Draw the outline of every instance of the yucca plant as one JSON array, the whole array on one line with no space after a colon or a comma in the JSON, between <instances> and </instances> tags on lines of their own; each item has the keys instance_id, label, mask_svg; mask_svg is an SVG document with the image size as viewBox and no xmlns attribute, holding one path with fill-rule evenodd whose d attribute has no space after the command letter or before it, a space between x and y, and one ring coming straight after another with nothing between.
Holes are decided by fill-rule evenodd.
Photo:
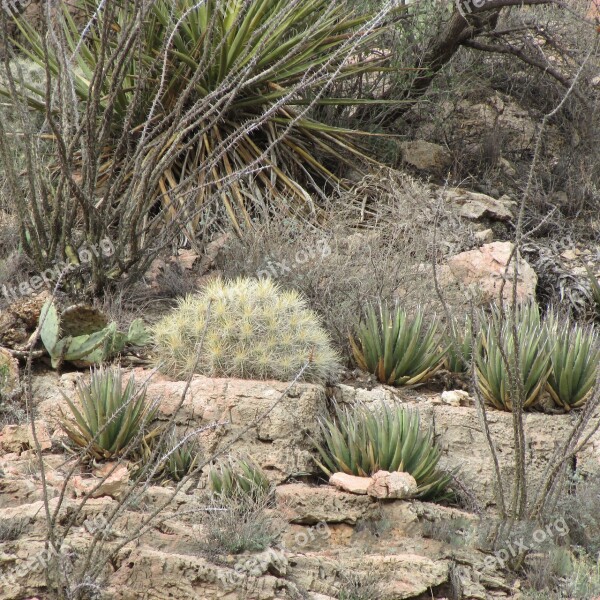
<instances>
[{"instance_id":1,"label":"yucca plant","mask_svg":"<svg viewBox=\"0 0 600 600\"><path fill-rule=\"evenodd\" d=\"M551 360L551 371L548 379L547 388L554 401L567 411L582 406L591 395L598 376L598 372L600 365L600 348L599 337L595 328L588 328L566 321L561 324L557 323L556 319L551 319L547 330L552 343Z\"/></svg>"},{"instance_id":2,"label":"yucca plant","mask_svg":"<svg viewBox=\"0 0 600 600\"><path fill-rule=\"evenodd\" d=\"M437 468L441 453L434 443L432 430L421 431L418 411L384 403L375 411L361 404L345 409L335 406L334 419L320 419L320 428L324 441L323 445L315 443L320 456L319 466L329 476L336 471L358 476L369 476L380 470L409 472L418 483L418 498L439 498L447 496L447 488L453 477L453 473Z\"/></svg>"},{"instance_id":3,"label":"yucca plant","mask_svg":"<svg viewBox=\"0 0 600 600\"><path fill-rule=\"evenodd\" d=\"M106 134L98 159L98 178L94 185L99 190L117 174L124 184L136 176L133 163L123 163L129 145L139 139L145 140L153 160L161 167L146 192L151 199L162 200L168 218L178 218L193 233L200 222L202 211L217 197L239 232L242 221L250 225L254 204L268 205L270 200L312 208L309 185L324 181L343 184L332 166L370 160L355 143L355 132L318 122L305 108L321 104L346 105L375 102L367 99L325 97L328 87L344 79L383 69L384 59L374 58L369 49L381 31L382 17L357 16L350 2L320 0L157 0L141 3L128 0L107 0L100 9L96 0L79 0L78 9L88 26L84 36L69 11L69 3L62 3L62 31L55 37L65 39L64 55L71 57L73 89L82 114L91 102L99 106L94 109ZM63 58L28 21L17 18L22 39L20 49L55 77L61 73ZM28 85L20 92L33 110L44 111L46 107L45 86ZM133 39L130 34L140 23L142 32ZM120 46L132 48L130 52L119 54ZM147 159L141 155L137 164L146 166ZM123 145L123 132L127 135L128 145ZM108 60L113 54L121 60Z\"/></svg>"},{"instance_id":4,"label":"yucca plant","mask_svg":"<svg viewBox=\"0 0 600 600\"><path fill-rule=\"evenodd\" d=\"M535 303L531 302L517 307L514 313L510 310L504 313L495 305L489 315L481 313L481 329L474 347L474 356L478 387L484 398L489 404L501 410L512 411L514 400L513 395L522 390L523 396L523 409L534 406L545 386L551 370L549 340L540 318L539 309ZM513 334L512 319L516 319L517 338Z\"/></svg>"},{"instance_id":5,"label":"yucca plant","mask_svg":"<svg viewBox=\"0 0 600 600\"><path fill-rule=\"evenodd\" d=\"M377 308L372 305L368 306L363 317L355 329L355 335L350 337L352 351L359 368L375 375L380 382L399 386L421 384L437 372L443 365L444 352L440 347L437 335L437 321L435 317L426 326L423 312L420 308L411 316L397 304L391 312L386 302L380 302Z\"/></svg>"},{"instance_id":6,"label":"yucca plant","mask_svg":"<svg viewBox=\"0 0 600 600\"><path fill-rule=\"evenodd\" d=\"M272 487L262 468L250 458L237 458L229 457L228 459L212 466L209 472L209 480L211 488L216 495L223 498L245 498L255 502L265 498L270 494Z\"/></svg>"},{"instance_id":7,"label":"yucca plant","mask_svg":"<svg viewBox=\"0 0 600 600\"><path fill-rule=\"evenodd\" d=\"M153 432L146 433L145 429L154 417L155 411L147 401L145 387L137 387L133 373L123 388L121 368L105 369L92 370L89 383L77 382L76 391L80 408L63 393L74 420L61 413L60 425L71 440L95 459L111 459L134 449L135 443L151 437Z\"/></svg>"},{"instance_id":8,"label":"yucca plant","mask_svg":"<svg viewBox=\"0 0 600 600\"><path fill-rule=\"evenodd\" d=\"M472 319L467 315L462 324L453 318L448 326L449 331L445 335L445 345L447 348L445 359L445 365L448 370L453 373L465 373L468 369L471 361L473 349L473 326Z\"/></svg>"}]
</instances>

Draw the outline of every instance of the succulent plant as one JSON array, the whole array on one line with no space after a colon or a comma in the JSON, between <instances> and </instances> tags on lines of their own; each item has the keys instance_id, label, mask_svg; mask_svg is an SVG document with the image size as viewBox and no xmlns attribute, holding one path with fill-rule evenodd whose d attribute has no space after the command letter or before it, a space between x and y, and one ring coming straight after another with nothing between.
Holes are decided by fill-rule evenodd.
<instances>
[{"instance_id":1,"label":"succulent plant","mask_svg":"<svg viewBox=\"0 0 600 600\"><path fill-rule=\"evenodd\" d=\"M420 308L412 317L397 304L391 313L386 303L380 302L377 308L372 305L368 306L363 317L356 328L356 335L350 338L353 355L359 367L363 370L373 374L383 383L391 385L413 385L425 382L442 367L444 351L440 349L436 334L437 330L437 322L435 318L426 327L423 312Z\"/></svg>"},{"instance_id":2,"label":"succulent plant","mask_svg":"<svg viewBox=\"0 0 600 600\"><path fill-rule=\"evenodd\" d=\"M587 328L577 324L571 324L568 320L560 324L555 318L550 318L547 331L551 341L551 371L548 379L547 388L554 401L567 411L582 406L591 395L598 376L600 364L600 346L598 334L594 327Z\"/></svg>"},{"instance_id":3,"label":"succulent plant","mask_svg":"<svg viewBox=\"0 0 600 600\"><path fill-rule=\"evenodd\" d=\"M271 493L272 487L263 470L250 458L243 458L237 459L230 457L225 461L221 462L211 468L209 472L209 482L214 493L220 497L229 498L241 497L253 500L259 500L265 498Z\"/></svg>"},{"instance_id":4,"label":"succulent plant","mask_svg":"<svg viewBox=\"0 0 600 600\"><path fill-rule=\"evenodd\" d=\"M193 372L210 376L287 380L293 379L308 361L302 378L307 381L322 382L332 378L339 369L339 359L315 313L308 308L303 298L296 291L284 291L269 279L253 280L246 277L231 282L213 281L198 295L189 296L179 302L179 306L155 325L154 336L160 368L166 373L178 377L187 377Z\"/></svg>"},{"instance_id":5,"label":"succulent plant","mask_svg":"<svg viewBox=\"0 0 600 600\"><path fill-rule=\"evenodd\" d=\"M124 389L122 383L122 371L118 368L105 370L101 368L91 371L90 383L77 382L76 392L79 400L80 408L62 393L71 411L74 420L61 413L60 425L71 440L95 459L108 459L121 455L128 450L132 450L133 441L146 439L152 435L143 433L147 426L153 419L155 411L146 400L146 387L138 388L132 373Z\"/></svg>"},{"instance_id":6,"label":"succulent plant","mask_svg":"<svg viewBox=\"0 0 600 600\"><path fill-rule=\"evenodd\" d=\"M596 275L591 268L585 264L588 275L593 300L595 305L596 317L600 319L600 283Z\"/></svg>"},{"instance_id":7,"label":"succulent plant","mask_svg":"<svg viewBox=\"0 0 600 600\"><path fill-rule=\"evenodd\" d=\"M127 344L138 345L147 344L149 337L140 318L132 322L128 333L119 332L115 323L107 324L105 319L95 311L83 306L70 307L60 315L54 303L49 299L42 308L39 319L41 340L50 356L53 368L58 367L63 361L74 362L81 366L88 366L103 362L122 351Z\"/></svg>"},{"instance_id":8,"label":"succulent plant","mask_svg":"<svg viewBox=\"0 0 600 600\"><path fill-rule=\"evenodd\" d=\"M452 319L448 326L449 330L445 337L445 344L447 348L445 359L445 365L450 372L455 373L465 373L468 369L471 361L473 349L473 326L471 318L467 315L461 325L456 319Z\"/></svg>"},{"instance_id":9,"label":"succulent plant","mask_svg":"<svg viewBox=\"0 0 600 600\"><path fill-rule=\"evenodd\" d=\"M191 473L197 465L200 455L198 444L195 439L189 439L183 442L175 437L173 437L166 446L166 452L167 456L162 471L162 477L170 479L178 482Z\"/></svg>"},{"instance_id":10,"label":"succulent plant","mask_svg":"<svg viewBox=\"0 0 600 600\"><path fill-rule=\"evenodd\" d=\"M432 430L421 431L419 413L399 405L393 406L383 403L378 409L372 410L361 403L349 409L335 408L334 419L320 419L320 430L325 441L324 445L314 443L320 455L319 467L329 476L336 471L358 476L369 476L380 470L409 472L415 479L418 486L418 498L440 498L448 495L447 488L453 477L453 473L437 468L441 453L434 443Z\"/></svg>"},{"instance_id":11,"label":"succulent plant","mask_svg":"<svg viewBox=\"0 0 600 600\"><path fill-rule=\"evenodd\" d=\"M511 309L503 313L497 306L493 307L490 315L481 314L482 327L474 347L474 356L478 387L484 398L489 404L501 410L512 411L513 405L513 388L522 387L523 393L523 409L535 406L551 372L549 340L540 318L539 309L533 301L519 306L515 309L514 316L517 326L517 336L515 341L512 325L513 313ZM519 381L512 375L519 373Z\"/></svg>"}]
</instances>

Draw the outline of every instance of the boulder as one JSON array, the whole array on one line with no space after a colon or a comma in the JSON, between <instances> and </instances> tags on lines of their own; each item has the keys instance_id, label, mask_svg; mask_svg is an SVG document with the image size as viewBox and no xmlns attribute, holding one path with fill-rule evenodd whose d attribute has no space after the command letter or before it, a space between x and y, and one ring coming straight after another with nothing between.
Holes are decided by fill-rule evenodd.
<instances>
[{"instance_id":1,"label":"boulder","mask_svg":"<svg viewBox=\"0 0 600 600\"><path fill-rule=\"evenodd\" d=\"M340 490L351 493L361 495L366 495L368 489L374 481L371 477L361 477L339 472L332 475L329 480L329 483Z\"/></svg>"},{"instance_id":2,"label":"boulder","mask_svg":"<svg viewBox=\"0 0 600 600\"><path fill-rule=\"evenodd\" d=\"M437 175L444 175L451 166L453 162L453 158L449 151L440 145L421 140L414 140L401 144L402 160L418 170Z\"/></svg>"},{"instance_id":3,"label":"boulder","mask_svg":"<svg viewBox=\"0 0 600 600\"><path fill-rule=\"evenodd\" d=\"M92 477L74 476L69 482L73 489L75 496L79 497L91 492L91 498L97 498L108 496L117 499L128 489L129 483L129 472L126 464L115 465L115 463L107 463L95 470Z\"/></svg>"},{"instance_id":4,"label":"boulder","mask_svg":"<svg viewBox=\"0 0 600 600\"><path fill-rule=\"evenodd\" d=\"M457 209L458 214L464 218L475 221L486 219L501 221L509 221L513 218L516 205L508 196L502 196L499 200L485 194L473 192L462 188L453 188L445 191L444 196L445 201Z\"/></svg>"},{"instance_id":5,"label":"boulder","mask_svg":"<svg viewBox=\"0 0 600 600\"><path fill-rule=\"evenodd\" d=\"M406 499L415 496L418 490L417 483L413 476L408 473L402 472L389 472L380 470L372 475L372 482L367 491L368 495L380 499Z\"/></svg>"},{"instance_id":6,"label":"boulder","mask_svg":"<svg viewBox=\"0 0 600 600\"><path fill-rule=\"evenodd\" d=\"M507 269L507 264L514 247L511 242L493 242L476 249L460 253L449 258L445 269L439 270L442 287L457 283L462 290L467 292L481 304L498 301L502 282L506 279L503 291L504 299L509 300L512 296L512 279L514 271L514 258L511 262L511 266ZM535 298L535 291L537 283L536 271L520 256L518 264L517 297L519 301Z\"/></svg>"}]
</instances>

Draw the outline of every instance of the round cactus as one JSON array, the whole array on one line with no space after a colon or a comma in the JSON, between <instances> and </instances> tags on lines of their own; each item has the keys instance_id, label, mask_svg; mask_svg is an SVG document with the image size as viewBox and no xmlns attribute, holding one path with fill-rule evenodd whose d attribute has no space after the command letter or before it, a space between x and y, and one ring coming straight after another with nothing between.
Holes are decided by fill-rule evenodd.
<instances>
[{"instance_id":1,"label":"round cactus","mask_svg":"<svg viewBox=\"0 0 600 600\"><path fill-rule=\"evenodd\" d=\"M208 285L202 293L181 299L178 307L155 325L154 334L160 368L167 374L178 377L187 377L193 372L209 376L288 380L293 379L308 361L301 379L313 382L323 382L334 376L339 367L339 357L332 348L329 337L321 326L315 313L307 307L305 300L296 291L285 291L269 279L253 280L246 277L230 282L216 280Z\"/></svg>"}]
</instances>

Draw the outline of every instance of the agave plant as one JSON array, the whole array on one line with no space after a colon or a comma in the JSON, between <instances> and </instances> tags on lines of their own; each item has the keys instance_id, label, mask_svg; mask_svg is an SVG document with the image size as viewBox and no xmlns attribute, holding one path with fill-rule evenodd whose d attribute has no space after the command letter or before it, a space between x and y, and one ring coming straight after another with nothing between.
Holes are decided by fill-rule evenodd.
<instances>
[{"instance_id":1,"label":"agave plant","mask_svg":"<svg viewBox=\"0 0 600 600\"><path fill-rule=\"evenodd\" d=\"M445 344L447 348L445 359L445 364L448 370L453 373L463 373L467 371L472 357L473 347L473 326L471 318L467 315L461 326L454 318L449 325L449 330L446 336Z\"/></svg>"},{"instance_id":2,"label":"agave plant","mask_svg":"<svg viewBox=\"0 0 600 600\"><path fill-rule=\"evenodd\" d=\"M383 383L402 386L423 383L438 371L443 363L444 351L440 349L437 337L437 321L435 317L426 327L423 312L420 307L412 317L397 304L391 313L386 303L381 302L377 308L370 304L356 329L356 335L349 337L354 357L360 369L373 374Z\"/></svg>"},{"instance_id":3,"label":"agave plant","mask_svg":"<svg viewBox=\"0 0 600 600\"><path fill-rule=\"evenodd\" d=\"M437 468L441 453L434 443L432 430L421 431L419 413L400 406L390 406L384 403L378 410L374 411L363 405L358 405L348 409L335 408L334 419L320 419L320 429L325 442L323 446L315 443L321 459L319 466L329 476L336 471L358 476L369 476L380 470L409 472L415 479L418 486L418 498L440 498L447 495L447 488L454 474Z\"/></svg>"},{"instance_id":4,"label":"agave plant","mask_svg":"<svg viewBox=\"0 0 600 600\"><path fill-rule=\"evenodd\" d=\"M116 457L134 448L135 443L151 437L152 433L145 434L144 430L153 418L155 411L146 400L146 387L137 388L133 373L123 388L121 368L107 369L100 368L91 372L91 378L89 384L78 381L76 389L80 408L65 395L63 395L71 411L74 421L61 413L61 425L68 437L78 446L85 449L87 453L95 459L108 459Z\"/></svg>"},{"instance_id":5,"label":"agave plant","mask_svg":"<svg viewBox=\"0 0 600 600\"><path fill-rule=\"evenodd\" d=\"M235 459L230 457L225 461L214 465L209 472L209 481L214 494L224 498L246 498L250 500L258 500L267 497L271 491L271 485L263 470L250 458Z\"/></svg>"},{"instance_id":6,"label":"agave plant","mask_svg":"<svg viewBox=\"0 0 600 600\"><path fill-rule=\"evenodd\" d=\"M490 315L480 314L483 325L474 348L474 356L478 387L484 398L491 405L501 410L512 411L514 402L513 393L519 393L520 387L523 394L523 408L531 407L538 401L540 392L544 389L551 370L549 341L540 319L539 309L534 302L519 306L513 311L502 312L498 307L493 307ZM515 339L512 323L513 317L517 321L517 335Z\"/></svg>"},{"instance_id":7,"label":"agave plant","mask_svg":"<svg viewBox=\"0 0 600 600\"><path fill-rule=\"evenodd\" d=\"M381 20L357 15L347 1L309 0L157 0L141 3L124 0L107 0L100 9L96 0L79 0L78 8L88 24L84 37L64 2L62 30L73 68L73 90L84 111L88 103L100 103L99 118L109 130L99 161L98 189L118 171L124 148L117 141L125 130L130 142L145 135L150 148L161 148L159 158L164 167L149 194L163 201L168 216L178 216L193 231L200 221L200 210L217 197L238 230L242 221L251 224L253 204L273 198L312 206L306 181L318 186L318 181L341 182L331 165L369 160L354 142L356 132L327 125L314 119L304 107L325 104L344 105L366 103L367 99L325 97L324 91L332 84L371 71L383 70L383 62L367 51L380 31ZM61 56L44 42L42 35L24 19L16 18L22 37L21 50L55 77L64 67ZM45 86L27 85L21 92L33 110L46 110ZM130 44L133 50L111 63L107 58L119 45ZM143 24L139 44L128 35L136 23ZM190 114L177 130L171 126L175 114ZM133 171L118 176L125 182L135 176ZM186 200L193 191L193 206Z\"/></svg>"},{"instance_id":8,"label":"agave plant","mask_svg":"<svg viewBox=\"0 0 600 600\"><path fill-rule=\"evenodd\" d=\"M586 328L577 324L573 325L567 321L559 325L553 318L548 328L553 345L551 356L551 371L548 379L547 388L550 394L556 403L567 411L582 406L591 395L598 376L600 364L600 352L599 337L595 328Z\"/></svg>"},{"instance_id":9,"label":"agave plant","mask_svg":"<svg viewBox=\"0 0 600 600\"><path fill-rule=\"evenodd\" d=\"M596 311L596 316L600 319L600 283L594 272L592 270L588 265L585 265L587 271L591 289L593 299Z\"/></svg>"}]
</instances>

